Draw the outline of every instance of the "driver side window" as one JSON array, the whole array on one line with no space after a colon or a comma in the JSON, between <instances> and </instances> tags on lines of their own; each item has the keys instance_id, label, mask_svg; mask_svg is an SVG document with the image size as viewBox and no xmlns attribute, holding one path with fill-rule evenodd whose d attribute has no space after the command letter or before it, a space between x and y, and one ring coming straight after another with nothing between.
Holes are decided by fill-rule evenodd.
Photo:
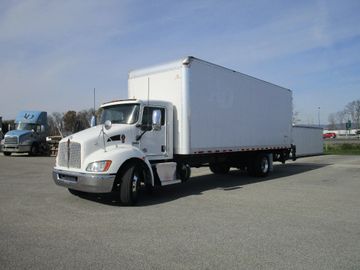
<instances>
[{"instance_id":1,"label":"driver side window","mask_svg":"<svg viewBox=\"0 0 360 270\"><path fill-rule=\"evenodd\" d=\"M164 108L154 107L144 107L142 120L142 124L145 128L150 129L152 128L152 115L154 110L160 110L161 112L161 126L164 126L165 122L165 110Z\"/></svg>"}]
</instances>

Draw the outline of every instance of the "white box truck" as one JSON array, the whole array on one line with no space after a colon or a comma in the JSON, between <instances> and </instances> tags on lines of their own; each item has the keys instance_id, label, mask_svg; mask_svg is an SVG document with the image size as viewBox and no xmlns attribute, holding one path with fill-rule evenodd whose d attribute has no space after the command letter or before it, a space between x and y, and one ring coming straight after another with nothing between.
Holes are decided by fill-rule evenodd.
<instances>
[{"instance_id":1,"label":"white box truck","mask_svg":"<svg viewBox=\"0 0 360 270\"><path fill-rule=\"evenodd\" d=\"M214 174L225 174L233 167L247 170L251 175L266 176L272 169L272 161L285 162L290 156L295 157L295 147L291 144L292 120L292 94L290 90L273 84L193 57L186 58L166 64L130 72L128 80L128 99L105 103L101 107L102 113L99 125L69 136L60 141L56 164L53 170L53 178L56 184L66 187L73 193L79 191L101 193L116 192L124 204L135 204L138 198L140 189L179 183L189 179L191 167L208 166Z\"/></svg>"}]
</instances>

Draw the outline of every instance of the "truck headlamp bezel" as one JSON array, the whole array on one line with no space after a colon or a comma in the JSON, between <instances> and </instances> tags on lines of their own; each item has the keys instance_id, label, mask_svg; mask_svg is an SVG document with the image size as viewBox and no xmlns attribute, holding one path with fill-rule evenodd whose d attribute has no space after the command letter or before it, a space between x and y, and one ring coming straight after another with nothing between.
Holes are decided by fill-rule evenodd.
<instances>
[{"instance_id":1,"label":"truck headlamp bezel","mask_svg":"<svg viewBox=\"0 0 360 270\"><path fill-rule=\"evenodd\" d=\"M86 171L93 172L106 172L110 168L112 161L110 160L104 160L100 161L97 161L89 163L86 169Z\"/></svg>"}]
</instances>

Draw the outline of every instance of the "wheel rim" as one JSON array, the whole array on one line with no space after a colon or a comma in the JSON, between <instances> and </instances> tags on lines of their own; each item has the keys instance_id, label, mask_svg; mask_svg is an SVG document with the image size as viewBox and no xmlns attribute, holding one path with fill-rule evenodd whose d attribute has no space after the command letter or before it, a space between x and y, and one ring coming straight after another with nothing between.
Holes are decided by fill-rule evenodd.
<instances>
[{"instance_id":1,"label":"wheel rim","mask_svg":"<svg viewBox=\"0 0 360 270\"><path fill-rule=\"evenodd\" d=\"M134 172L132 179L132 192L135 193L137 192L138 188L138 182L139 178L136 172Z\"/></svg>"},{"instance_id":2,"label":"wheel rim","mask_svg":"<svg viewBox=\"0 0 360 270\"><path fill-rule=\"evenodd\" d=\"M261 162L261 169L262 173L267 173L268 169L269 169L269 163L267 158L265 157L264 157Z\"/></svg>"}]
</instances>

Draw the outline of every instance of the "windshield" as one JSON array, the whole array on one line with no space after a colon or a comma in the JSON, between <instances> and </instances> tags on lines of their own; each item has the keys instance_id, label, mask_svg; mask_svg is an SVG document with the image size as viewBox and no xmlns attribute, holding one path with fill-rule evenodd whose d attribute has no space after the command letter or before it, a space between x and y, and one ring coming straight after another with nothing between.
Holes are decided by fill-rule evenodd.
<instances>
[{"instance_id":1,"label":"windshield","mask_svg":"<svg viewBox=\"0 0 360 270\"><path fill-rule=\"evenodd\" d=\"M110 120L113 124L133 124L137 122L138 121L139 113L139 109L140 105L138 104L123 104L119 105L116 105L102 108L100 124L104 124L106 120Z\"/></svg>"},{"instance_id":2,"label":"windshield","mask_svg":"<svg viewBox=\"0 0 360 270\"><path fill-rule=\"evenodd\" d=\"M18 130L35 130L36 128L36 124L32 123L24 123L20 122L15 124L15 129Z\"/></svg>"}]
</instances>

